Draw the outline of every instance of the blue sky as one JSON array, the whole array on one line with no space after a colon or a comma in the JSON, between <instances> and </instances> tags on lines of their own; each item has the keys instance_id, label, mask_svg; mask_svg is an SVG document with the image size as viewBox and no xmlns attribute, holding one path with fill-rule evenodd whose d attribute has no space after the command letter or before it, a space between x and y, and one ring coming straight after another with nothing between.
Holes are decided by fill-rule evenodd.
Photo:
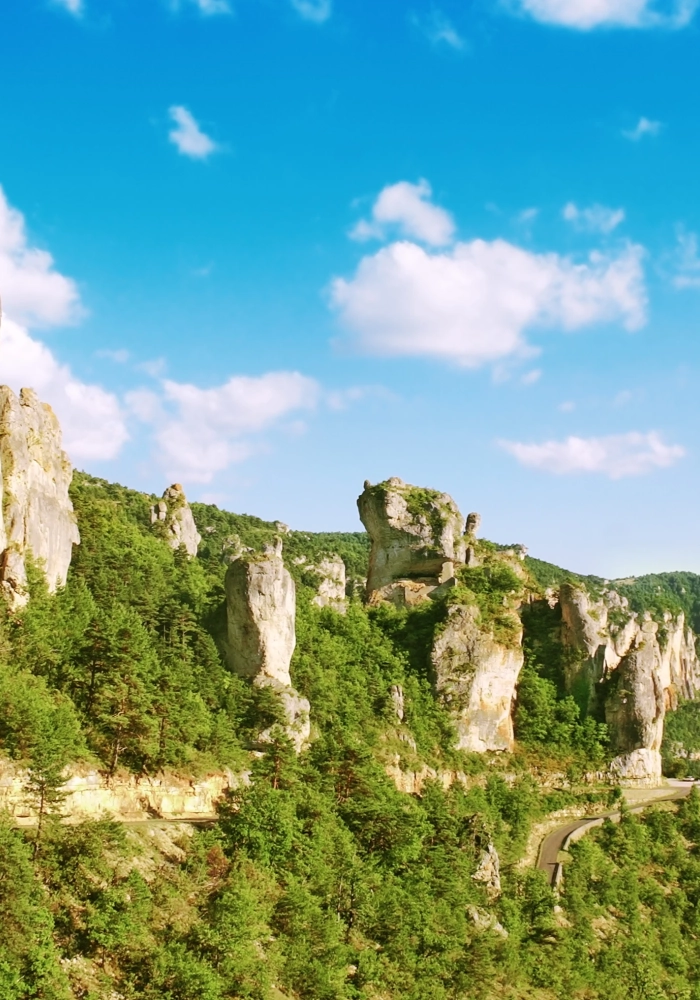
<instances>
[{"instance_id":1,"label":"blue sky","mask_svg":"<svg viewBox=\"0 0 700 1000\"><path fill-rule=\"evenodd\" d=\"M33 384L61 417L68 451L77 466L150 492L182 480L188 496L313 530L358 528L355 500L364 480L395 476L451 492L464 511L479 510L487 538L527 544L532 553L578 570L612 576L680 567L700 571L700 531L697 525L700 360L697 172L700 148L697 0L487 0L433 3L392 0L6 0L3 9L3 85L0 100L0 289L3 304L0 379L16 387Z\"/></svg>"}]
</instances>

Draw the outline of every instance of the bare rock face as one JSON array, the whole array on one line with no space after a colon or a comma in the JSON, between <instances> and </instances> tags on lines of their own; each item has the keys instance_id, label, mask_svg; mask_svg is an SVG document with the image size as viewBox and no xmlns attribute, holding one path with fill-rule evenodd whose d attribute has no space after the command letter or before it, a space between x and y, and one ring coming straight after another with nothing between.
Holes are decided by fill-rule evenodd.
<instances>
[{"instance_id":1,"label":"bare rock face","mask_svg":"<svg viewBox=\"0 0 700 1000\"><path fill-rule=\"evenodd\" d=\"M665 712L677 706L679 697L695 698L700 690L700 665L695 648L695 638L682 613L675 618L666 614L662 633L648 614L642 620L630 610L626 599L613 590L607 590L595 601L581 586L563 583L559 595L563 625L563 640L572 653L566 668L566 683L584 709L603 710L613 745L618 753L610 769L624 780L647 783L661 778L660 750Z\"/></svg>"},{"instance_id":2,"label":"bare rock face","mask_svg":"<svg viewBox=\"0 0 700 1000\"><path fill-rule=\"evenodd\" d=\"M319 575L320 580L316 596L312 599L312 603L319 607L330 607L342 613L346 611L346 571L344 562L340 556L335 555L321 559L316 566L310 567Z\"/></svg>"},{"instance_id":3,"label":"bare rock face","mask_svg":"<svg viewBox=\"0 0 700 1000\"><path fill-rule=\"evenodd\" d=\"M605 714L613 747L622 754L641 748L659 752L661 746L665 708L665 695L658 668L659 664L658 645L656 641L657 625L653 622L644 622L642 635L639 642L622 660L609 681L610 690L605 703Z\"/></svg>"},{"instance_id":4,"label":"bare rock face","mask_svg":"<svg viewBox=\"0 0 700 1000\"><path fill-rule=\"evenodd\" d=\"M452 605L446 624L434 643L432 657L438 695L448 708L456 724L458 737L457 748L475 752L512 750L514 743L512 708L518 678L524 662L524 655L521 646L522 633L519 623L514 622L515 635L513 645L505 645L496 641L490 633L479 627L477 609L471 605Z\"/></svg>"},{"instance_id":5,"label":"bare rock face","mask_svg":"<svg viewBox=\"0 0 700 1000\"><path fill-rule=\"evenodd\" d=\"M22 389L18 397L7 386L0 386L0 463L2 503L2 521L0 528L0 586L13 607L22 606L27 600L26 560L30 556L43 571L50 591L65 584L74 545L81 541L68 491L72 476L72 467L62 447L60 425L50 406L40 401L32 389Z\"/></svg>"},{"instance_id":6,"label":"bare rock face","mask_svg":"<svg viewBox=\"0 0 700 1000\"><path fill-rule=\"evenodd\" d=\"M190 557L196 556L201 537L197 530L195 522L181 484L173 484L165 490L162 500L151 508L151 523L164 522L167 540L172 549L178 549L182 544Z\"/></svg>"},{"instance_id":7,"label":"bare rock face","mask_svg":"<svg viewBox=\"0 0 700 1000\"><path fill-rule=\"evenodd\" d=\"M227 618L229 658L232 669L241 676L251 678L257 687L271 687L280 697L288 723L287 732L299 750L308 739L310 731L308 700L297 693L291 685L290 664L296 643L295 626L295 584L282 559L282 544L279 540L275 545L269 546L261 556L247 556L232 562L226 575Z\"/></svg>"},{"instance_id":8,"label":"bare rock face","mask_svg":"<svg viewBox=\"0 0 700 1000\"><path fill-rule=\"evenodd\" d=\"M482 850L476 872L472 875L472 879L484 885L489 895L493 900L501 895L500 862L498 853L493 843L489 842Z\"/></svg>"},{"instance_id":9,"label":"bare rock face","mask_svg":"<svg viewBox=\"0 0 700 1000\"><path fill-rule=\"evenodd\" d=\"M401 479L392 478L374 486L366 482L364 491L358 499L359 515L372 541L367 588L369 602L387 600L400 604L414 604L426 599L432 590L454 576L455 566L465 563L464 520L454 500L447 494L406 484Z\"/></svg>"}]
</instances>

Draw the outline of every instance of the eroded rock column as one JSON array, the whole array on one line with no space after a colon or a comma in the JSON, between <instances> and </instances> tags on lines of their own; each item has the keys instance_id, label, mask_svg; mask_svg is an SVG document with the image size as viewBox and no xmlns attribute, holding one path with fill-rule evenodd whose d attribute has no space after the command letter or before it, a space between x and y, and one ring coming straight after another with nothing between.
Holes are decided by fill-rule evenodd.
<instances>
[{"instance_id":1,"label":"eroded rock column","mask_svg":"<svg viewBox=\"0 0 700 1000\"><path fill-rule=\"evenodd\" d=\"M162 500L151 508L151 524L161 522L165 525L166 539L171 548L176 549L183 545L190 558L196 556L201 537L197 530L193 515L185 495L183 488L180 484L173 484L165 490Z\"/></svg>"},{"instance_id":2,"label":"eroded rock column","mask_svg":"<svg viewBox=\"0 0 700 1000\"><path fill-rule=\"evenodd\" d=\"M0 463L2 502L2 514L0 532L0 585L12 606L20 606L28 600L26 567L28 558L32 558L43 572L50 592L65 584L74 545L79 544L80 538L68 490L72 476L72 466L62 447L61 427L50 406L40 401L32 389L22 389L18 398L8 386L0 386Z\"/></svg>"},{"instance_id":3,"label":"eroded rock column","mask_svg":"<svg viewBox=\"0 0 700 1000\"><path fill-rule=\"evenodd\" d=\"M297 693L291 684L290 665L296 642L295 627L296 598L294 582L282 559L282 545L280 541L266 549L262 555L245 555L232 562L226 575L228 649L231 668L241 676L250 678L257 687L271 687L280 696L287 721L287 732L299 751L310 736L309 701Z\"/></svg>"},{"instance_id":4,"label":"eroded rock column","mask_svg":"<svg viewBox=\"0 0 700 1000\"><path fill-rule=\"evenodd\" d=\"M366 482L364 491L357 500L360 517L372 541L367 586L367 598L371 604L387 600L397 604L414 604L423 600L438 586L454 576L456 566L463 565L465 560L464 520L455 502L448 494L407 484L401 479L394 477L374 486Z\"/></svg>"}]
</instances>

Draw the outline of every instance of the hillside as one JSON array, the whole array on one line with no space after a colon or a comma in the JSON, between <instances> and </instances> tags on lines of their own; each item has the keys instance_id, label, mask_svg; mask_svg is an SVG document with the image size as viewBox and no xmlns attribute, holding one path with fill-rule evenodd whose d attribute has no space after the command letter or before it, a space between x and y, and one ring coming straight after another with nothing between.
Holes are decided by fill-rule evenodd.
<instances>
[{"instance_id":1,"label":"hillside","mask_svg":"<svg viewBox=\"0 0 700 1000\"><path fill-rule=\"evenodd\" d=\"M152 521L156 498L76 472L69 489L80 533L65 586L50 594L40 568L28 563L29 602L20 608L1 605L0 746L3 755L28 771L27 800L41 812L41 828L14 829L9 816L0 827L0 998L169 997L175 1000L366 998L603 998L694 997L700 988L695 936L697 800L693 795L676 818L662 812L626 822L575 849L560 898L523 858L534 827L556 811L593 812L618 796L614 784L585 777L604 770L616 753L604 717L566 687L572 652L562 638L562 604L544 600L547 587L586 586L594 602L608 585L596 578L582 578L469 535L464 566L435 598L406 604L364 600L360 583L368 576L370 541L366 533L299 533L260 519L191 504L200 540L197 558L167 544L166 524ZM310 706L310 738L298 755L285 733L285 716L271 686L259 686L232 670L227 642L227 573L233 555L258 565L277 536L282 537L284 565L296 582L296 641L290 681ZM112 781L165 772L194 779L226 769L251 776L221 802L217 821L203 825L119 824L107 817L71 826L60 823L64 766L93 769ZM476 628L479 670L523 648L511 729L509 749L475 751L492 724L487 720L476 743L466 688L455 686L452 631ZM695 625L700 579L692 574L669 574L614 583L642 616L684 612ZM323 559L341 556L348 576L343 608L317 606ZM666 715L667 730L691 750L697 709L691 701ZM444 518L428 527L447 546L443 495L437 495ZM421 491L420 502L437 503L430 491ZM668 751L666 765L677 768L679 758ZM426 571L410 585L425 589Z\"/></svg>"}]
</instances>

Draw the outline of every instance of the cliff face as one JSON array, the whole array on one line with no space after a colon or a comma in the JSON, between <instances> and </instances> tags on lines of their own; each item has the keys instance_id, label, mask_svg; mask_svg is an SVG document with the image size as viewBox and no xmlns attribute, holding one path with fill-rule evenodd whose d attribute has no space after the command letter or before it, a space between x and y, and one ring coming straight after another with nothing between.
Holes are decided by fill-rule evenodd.
<instances>
[{"instance_id":1,"label":"cliff face","mask_svg":"<svg viewBox=\"0 0 700 1000\"><path fill-rule=\"evenodd\" d=\"M434 588L454 576L455 566L465 562L466 543L464 537L465 520L450 495L412 486L395 477L375 486L366 483L364 491L358 499L359 516L372 541L367 586L369 602L388 600L398 604L413 604L425 599Z\"/></svg>"},{"instance_id":2,"label":"cliff face","mask_svg":"<svg viewBox=\"0 0 700 1000\"><path fill-rule=\"evenodd\" d=\"M196 556L201 538L197 530L193 516L181 484L174 484L164 491L162 500L151 508L151 523L164 522L167 540L172 549L177 549L182 545L190 557Z\"/></svg>"},{"instance_id":3,"label":"cliff face","mask_svg":"<svg viewBox=\"0 0 700 1000\"><path fill-rule=\"evenodd\" d=\"M512 750L514 741L513 725L511 712L517 681L525 659L521 645L522 629L518 629L516 641L510 647L495 641L492 635L478 625L478 609L467 605L453 605L448 620L434 643L432 657L438 695L450 710L456 725L458 737L457 748L475 752Z\"/></svg>"},{"instance_id":4,"label":"cliff face","mask_svg":"<svg viewBox=\"0 0 700 1000\"><path fill-rule=\"evenodd\" d=\"M282 561L282 543L267 548L262 556L238 559L231 564L226 575L227 620L229 659L232 669L241 676L251 678L257 687L271 687L279 695L287 722L287 733L299 750L308 739L310 733L309 702L295 691L291 684L290 664L296 643L295 624L296 604L294 581Z\"/></svg>"},{"instance_id":5,"label":"cliff face","mask_svg":"<svg viewBox=\"0 0 700 1000\"><path fill-rule=\"evenodd\" d=\"M695 638L682 613L675 618L666 614L662 628L647 615L642 620L630 610L627 600L610 589L594 600L580 587L564 583L560 590L564 642L571 654L566 669L567 686L584 708L604 714L612 743L618 754L611 767L622 777L653 780L661 776L661 745L665 712L677 706L679 698L695 698L700 690L700 665L695 649Z\"/></svg>"},{"instance_id":6,"label":"cliff face","mask_svg":"<svg viewBox=\"0 0 700 1000\"><path fill-rule=\"evenodd\" d=\"M22 389L18 397L5 385L0 390L0 468L2 499L2 522L0 528L0 584L11 605L20 606L27 601L26 562L30 556L44 572L50 591L65 583L74 544L79 544L80 539L68 491L72 475L72 467L62 448L60 424L48 404L41 403L32 389Z\"/></svg>"}]
</instances>

